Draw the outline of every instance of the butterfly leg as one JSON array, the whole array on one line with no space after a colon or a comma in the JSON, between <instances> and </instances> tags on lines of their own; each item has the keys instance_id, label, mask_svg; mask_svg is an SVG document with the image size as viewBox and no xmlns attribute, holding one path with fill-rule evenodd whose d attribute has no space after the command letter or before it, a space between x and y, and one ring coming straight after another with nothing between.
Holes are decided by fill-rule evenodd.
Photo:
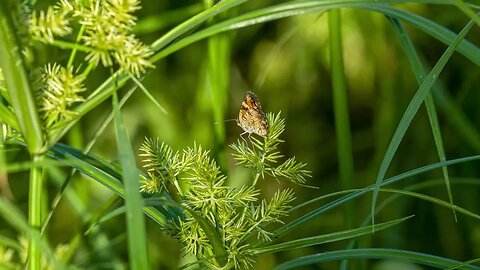
<instances>
[{"instance_id":1,"label":"butterfly leg","mask_svg":"<svg viewBox=\"0 0 480 270\"><path fill-rule=\"evenodd\" d=\"M246 144L247 142L243 136L241 136L245 134L248 132L244 132L240 134L240 137Z\"/></svg>"}]
</instances>

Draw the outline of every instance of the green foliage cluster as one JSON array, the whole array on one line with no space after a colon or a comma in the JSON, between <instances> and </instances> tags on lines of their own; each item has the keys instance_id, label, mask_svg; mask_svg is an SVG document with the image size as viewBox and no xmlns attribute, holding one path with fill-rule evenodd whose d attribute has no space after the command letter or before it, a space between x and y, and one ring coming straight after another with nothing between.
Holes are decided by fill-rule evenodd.
<instances>
[{"instance_id":1,"label":"green foliage cluster","mask_svg":"<svg viewBox=\"0 0 480 270\"><path fill-rule=\"evenodd\" d=\"M480 157L470 153L480 151L475 85L480 58L478 36L468 34L480 26L480 6L475 1L403 0L365 0L259 1L237 0L205 1L186 7L182 1L141 1L147 8L140 11L140 0L59 0L42 10L40 0L0 0L0 244L0 269L123 269L172 268L193 266L228 269L260 268L291 269L318 264L327 269L329 261L343 261L341 269L382 269L382 263L394 259L441 269L478 269L478 235L478 206L472 198L478 197L477 163ZM289 129L288 147L303 157L315 173L306 170L306 164L280 150L286 121L279 114L267 114L270 131L265 140L249 135L230 145L235 164L253 172L247 184L234 188L228 185L240 179L238 166L227 167L224 145L232 138L225 123L230 101L248 85L263 94L267 105L288 111ZM287 180L303 187L312 174L321 179L323 196L309 190L278 189L269 199L262 198L263 187L271 185L263 179ZM177 261L178 250L161 246L167 237L145 237L156 232L144 223L145 216L154 221L183 246L183 254L193 254ZM154 130L164 137L146 140L140 148L146 175L140 175L135 158L126 130L140 138ZM129 99L138 86L159 108L158 95L168 103L168 115L161 117L140 99ZM104 132L115 113L115 147L106 144L94 150L101 158L89 153L97 138L112 141L112 133ZM400 224L393 237L372 237L372 233ZM172 144L201 140L183 151L175 151L162 141ZM92 119L99 120L97 111L111 113L96 131ZM309 222L339 207L327 222ZM292 208L294 197L314 197ZM78 149L91 134L92 129L96 134L83 149ZM141 83L158 86L151 95ZM144 44L133 33L142 33L151 46ZM141 16L143 28L136 28L136 13ZM114 109L102 105L112 96ZM95 72L100 65L110 72ZM446 207L447 215L433 207ZM28 201L28 216L22 211ZM125 212L124 220L113 219ZM146 75L154 63L157 69ZM351 239L347 245L335 242ZM261 253L267 260L256 260ZM291 221L282 225L288 214Z\"/></svg>"},{"instance_id":2,"label":"green foliage cluster","mask_svg":"<svg viewBox=\"0 0 480 270\"><path fill-rule=\"evenodd\" d=\"M77 115L70 109L77 103L84 101L84 98L79 94L87 89L83 85L84 77L75 75L73 72L73 67L66 68L56 64L47 64L42 73L41 83L39 83L37 91L38 95L40 108L39 109L43 116L44 124L46 128L50 127L59 122L67 122L73 120Z\"/></svg>"},{"instance_id":3,"label":"green foliage cluster","mask_svg":"<svg viewBox=\"0 0 480 270\"><path fill-rule=\"evenodd\" d=\"M222 260L227 268L247 269L253 266L254 260L252 245L253 241L269 242L272 234L264 227L272 223L282 223L282 218L286 216L291 202L295 199L292 189L278 190L269 201L259 198L260 192L256 186L256 181L266 173L276 178L281 177L296 183L304 183L311 173L304 169L305 163L296 163L293 157L277 167L272 167L269 163L276 163L282 156L278 150L278 146L283 141L279 138L284 130L284 120L277 114L267 113L267 120L271 129L263 141L253 137L249 137L251 144L241 140L231 146L238 164L253 169L254 180L250 184L237 188L227 187L227 179L207 150L196 144L182 152L175 152L167 145L157 139L146 139L140 148L142 160L149 177L144 177L141 191L162 197L161 192L173 187L178 203L187 210L187 217L169 221L168 231L183 244L185 252L193 254L201 261L212 266L223 266ZM212 237L218 237L222 246L220 248L226 251L227 259L221 257L215 249ZM209 235L209 227L214 228L214 236Z\"/></svg>"},{"instance_id":4,"label":"green foliage cluster","mask_svg":"<svg viewBox=\"0 0 480 270\"><path fill-rule=\"evenodd\" d=\"M83 82L94 67L101 63L105 67L116 65L132 76L140 77L147 69L153 67L149 59L153 51L134 36L133 31L137 18L132 14L140 8L140 2L136 0L123 1L111 0L93 1L95 0L83 1L77 0L73 1L61 0L56 4L40 11L30 10L27 3L17 3L21 14L28 18L28 25L18 25L18 29L28 28L29 40L50 44L62 44L66 41L59 39L75 39L79 42L71 49L85 53L82 63L74 60L76 53L72 54L66 66L56 63L48 63L37 72L32 73L39 111L42 117L44 130L48 131L51 126L63 126L76 117L75 104L86 100L80 94L86 90ZM31 46L24 48L24 55L30 55L35 43L31 42L25 42ZM0 68L0 90L5 90L2 72ZM4 97L8 100L8 95L3 94ZM74 63L80 68L74 68ZM35 75L40 72L40 76Z\"/></svg>"},{"instance_id":5,"label":"green foliage cluster","mask_svg":"<svg viewBox=\"0 0 480 270\"><path fill-rule=\"evenodd\" d=\"M132 34L137 18L132 14L140 8L140 0L131 0L125 1L121 0L83 1L77 0L73 1L61 0L56 5L48 7L47 11L33 12L30 21L30 33L36 40L48 43L55 43L55 36L64 37L71 34L73 21L80 25L76 39L86 47L77 48L87 51L85 58L89 64L97 65L100 61L104 66L109 67L116 63L129 73L138 77L145 72L146 68L153 67L148 58L152 55L152 51Z\"/></svg>"},{"instance_id":6,"label":"green foliage cluster","mask_svg":"<svg viewBox=\"0 0 480 270\"><path fill-rule=\"evenodd\" d=\"M252 147L248 147L248 142L245 140L234 143L230 146L234 151L233 155L238 164L242 164L247 167L253 169L257 172L257 176L254 180L254 185L258 179L258 175L264 177L265 173L275 178L284 178L295 183L302 184L306 183L306 178L311 176L310 172L303 169L306 165L305 163L297 162L294 157L289 158L281 164L277 166L275 166L283 156L278 150L279 143L285 142L278 137L284 132L285 126L285 121L280 117L280 113L275 115L270 113L266 115L268 123L273 123L269 129L269 134L263 142L254 137L249 137Z\"/></svg>"}]
</instances>

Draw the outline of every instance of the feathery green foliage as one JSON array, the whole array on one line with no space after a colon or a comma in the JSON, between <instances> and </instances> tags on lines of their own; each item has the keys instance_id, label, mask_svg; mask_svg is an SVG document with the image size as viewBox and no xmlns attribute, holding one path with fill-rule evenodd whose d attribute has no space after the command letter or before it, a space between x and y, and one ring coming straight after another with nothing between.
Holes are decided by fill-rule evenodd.
<instances>
[{"instance_id":1,"label":"feathery green foliage","mask_svg":"<svg viewBox=\"0 0 480 270\"><path fill-rule=\"evenodd\" d=\"M142 186L142 191L155 194L159 194L170 186L176 187L178 202L186 208L190 214L185 218L177 221L172 220L168 229L171 235L177 238L184 246L184 252L193 254L200 260L211 266L241 269L246 269L252 267L254 261L251 238L266 242L271 240L271 233L264 227L272 223L282 223L282 217L286 216L291 202L295 199L292 189L278 190L270 200L263 199L259 201L259 191L255 186L255 181L239 188L231 188L226 185L226 176L222 174L215 161L209 156L209 152L197 144L184 150L181 154L173 151L170 147L156 139L147 138L140 148L142 158L149 177L145 177ZM284 120L278 115L267 114L267 118L270 128L270 132L263 142L251 136L253 147L249 148L246 143L239 142L232 148L237 150L234 155L243 164L254 169L254 178L265 172L275 177L279 176L296 183L304 183L310 174L305 168L306 164L296 162L294 158L287 159L284 163L277 167L263 166L259 163L268 161L274 163L282 156L277 149L282 140L278 138L284 130ZM199 218L206 220L216 230L223 249L227 255L226 265L222 265L219 257L212 244L212 240ZM250 159L256 159L256 164L246 163Z\"/></svg>"},{"instance_id":2,"label":"feathery green foliage","mask_svg":"<svg viewBox=\"0 0 480 270\"><path fill-rule=\"evenodd\" d=\"M310 171L304 169L306 163L297 162L293 156L279 165L275 166L283 156L278 150L278 145L284 141L279 138L285 129L285 124L284 119L280 118L280 112L277 114L267 113L266 116L270 128L266 138L262 141L254 137L249 137L252 146L245 140L239 140L229 146L234 150L233 156L238 164L244 165L245 167L254 169L257 175L255 176L254 185L258 179L258 175L264 178L265 173L275 178L285 179L297 184L304 184L307 177L311 177Z\"/></svg>"}]
</instances>

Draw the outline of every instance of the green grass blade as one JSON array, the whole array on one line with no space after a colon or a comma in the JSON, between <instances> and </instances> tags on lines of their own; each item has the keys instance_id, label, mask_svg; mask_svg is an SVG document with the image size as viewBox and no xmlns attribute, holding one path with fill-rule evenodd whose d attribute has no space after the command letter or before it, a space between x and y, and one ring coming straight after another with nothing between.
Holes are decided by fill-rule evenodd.
<instances>
[{"instance_id":1,"label":"green grass blade","mask_svg":"<svg viewBox=\"0 0 480 270\"><path fill-rule=\"evenodd\" d=\"M384 1L380 3L373 3L369 0L361 1L352 1L346 0L340 1L337 0L333 1L306 1L281 4L249 12L213 25L179 40L173 44L161 50L151 58L153 63L172 53L193 43L208 37L225 31L229 31L246 27L257 24L301 14L323 11L334 8L360 8L375 11L400 19L409 23L426 33L446 44L452 43L456 36L456 34L439 24L410 12L385 5L383 2L394 3L403 3L409 1ZM462 40L458 47L458 51L477 65L480 65L480 49L466 40ZM438 3L439 1L424 1L424 3ZM448 1L440 1L442 3L452 3Z\"/></svg>"},{"instance_id":2,"label":"green grass blade","mask_svg":"<svg viewBox=\"0 0 480 270\"><path fill-rule=\"evenodd\" d=\"M480 19L476 13L462 0L454 0L454 4L465 14L473 20L479 27L480 25Z\"/></svg>"},{"instance_id":3,"label":"green grass blade","mask_svg":"<svg viewBox=\"0 0 480 270\"><path fill-rule=\"evenodd\" d=\"M230 35L223 34L210 37L208 41L208 52L207 87L210 94L210 106L212 109L213 118L215 123L214 128L215 139L214 143L217 160L222 168L227 168L227 157L224 149L226 137L225 121L226 110L227 112L230 69L231 40Z\"/></svg>"},{"instance_id":4,"label":"green grass blade","mask_svg":"<svg viewBox=\"0 0 480 270\"><path fill-rule=\"evenodd\" d=\"M391 189L381 188L380 191L385 192L393 193L410 196L413 197L423 200L445 207L450 208L463 214L474 218L478 220L480 220L480 215L478 215L461 207L454 205L452 207L452 204L439 199L434 197L419 193L405 190Z\"/></svg>"},{"instance_id":5,"label":"green grass blade","mask_svg":"<svg viewBox=\"0 0 480 270\"><path fill-rule=\"evenodd\" d=\"M21 48L13 31L14 28L11 17L12 14L7 1L0 1L0 66L4 75L6 85L20 130L28 146L30 153L39 153L43 151L44 144L43 135L41 124L30 85L29 78L25 66L21 52Z\"/></svg>"},{"instance_id":6,"label":"green grass blade","mask_svg":"<svg viewBox=\"0 0 480 270\"><path fill-rule=\"evenodd\" d=\"M412 41L407 32L399 21L393 18L389 18L402 45L408 58L419 85L423 82L423 78L426 78L427 74L419 58ZM425 98L425 103L435 143L440 161L445 161L446 159L441 132L432 93L428 93ZM442 170L449 199L455 219L458 220L453 206L453 198L450 185L450 180L447 167L443 166ZM435 91L435 84L434 86L433 85Z\"/></svg>"},{"instance_id":7,"label":"green grass blade","mask_svg":"<svg viewBox=\"0 0 480 270\"><path fill-rule=\"evenodd\" d=\"M328 243L349 239L368 234L371 235L372 226L365 226L363 227L331 233L327 234L304 238L277 244L262 247L253 249L254 254L258 254L276 252L288 250L295 248L299 248ZM402 218L379 224L377 224L377 230L382 230L398 224L414 216L410 216L408 217Z\"/></svg>"},{"instance_id":8,"label":"green grass blade","mask_svg":"<svg viewBox=\"0 0 480 270\"><path fill-rule=\"evenodd\" d=\"M164 12L153 15L139 20L136 24L134 30L134 34L139 35L153 33L161 30L171 25L174 25L180 22L184 21L193 16L199 13L203 10L203 5L200 3L195 3L188 6L183 6L173 10L167 10Z\"/></svg>"},{"instance_id":9,"label":"green grass blade","mask_svg":"<svg viewBox=\"0 0 480 270\"><path fill-rule=\"evenodd\" d=\"M97 141L98 137L102 134L109 125L113 119L113 112L110 112L108 116L104 119L101 125L95 130L95 134L93 135L84 149L84 153L86 153L90 152L90 151ZM119 103L120 108L124 107L123 106L129 99L135 91L137 89L137 85L130 87L130 89L124 94Z\"/></svg>"},{"instance_id":10,"label":"green grass blade","mask_svg":"<svg viewBox=\"0 0 480 270\"><path fill-rule=\"evenodd\" d=\"M115 130L117 141L117 150L123 174L123 180L125 191L126 221L127 227L128 245L130 268L134 270L148 269L147 246L144 215L142 209L144 205L140 192L140 174L136 166L135 157L132 149L124 126L121 117L120 111L116 94L113 95L113 103Z\"/></svg>"},{"instance_id":11,"label":"green grass blade","mask_svg":"<svg viewBox=\"0 0 480 270\"><path fill-rule=\"evenodd\" d=\"M400 143L413 118L417 112L420 106L446 64L455 51L455 49L463 38L464 38L474 24L474 21L469 21L469 23L464 27L455 40L447 49L433 68L422 83L420 87L406 109L394 134L390 144L386 152L378 173L373 192L371 209L372 217L372 224L374 224L375 205L378 197L378 192L387 170Z\"/></svg>"},{"instance_id":12,"label":"green grass blade","mask_svg":"<svg viewBox=\"0 0 480 270\"><path fill-rule=\"evenodd\" d=\"M277 238L283 236L297 227L316 217L325 212L341 205L347 202L363 195L373 190L376 184L373 184L360 190L344 196L322 206L306 214L283 226L277 230L273 234L273 238ZM446 166L477 160L480 160L480 155L476 155L442 162L435 163L414 169L387 179L385 181L381 182L381 186L384 186L395 183L413 176L417 175Z\"/></svg>"},{"instance_id":13,"label":"green grass blade","mask_svg":"<svg viewBox=\"0 0 480 270\"><path fill-rule=\"evenodd\" d=\"M347 259L389 259L406 261L436 268L448 268L459 264L459 261L433 255L423 253L394 249L382 249L356 249L327 252L317 254L308 256L300 257L277 266L273 270L279 270L296 269L303 266L325 262L342 260ZM480 267L470 265L466 265L461 269L480 269Z\"/></svg>"},{"instance_id":14,"label":"green grass blade","mask_svg":"<svg viewBox=\"0 0 480 270\"><path fill-rule=\"evenodd\" d=\"M475 263L480 262L480 258L476 258L478 259L474 259L467 261L461 263L453 266L449 268L445 269L446 270L453 270L458 269L466 265Z\"/></svg>"},{"instance_id":15,"label":"green grass blade","mask_svg":"<svg viewBox=\"0 0 480 270\"><path fill-rule=\"evenodd\" d=\"M129 76L135 83L144 93L147 97L147 98L151 100L151 102L165 114L167 114L167 112L158 102L153 96L145 87L140 81L131 74L129 74Z\"/></svg>"},{"instance_id":16,"label":"green grass blade","mask_svg":"<svg viewBox=\"0 0 480 270\"><path fill-rule=\"evenodd\" d=\"M384 5L369 5L365 7L370 10L381 12L385 15L396 18L404 22L408 23L445 44L449 45L453 43L457 36L458 35L447 28L428 19L408 11ZM461 41L456 50L461 54L478 66L480 66L480 48L476 46L472 43L465 39Z\"/></svg>"},{"instance_id":17,"label":"green grass blade","mask_svg":"<svg viewBox=\"0 0 480 270\"><path fill-rule=\"evenodd\" d=\"M239 5L248 1L249 0L225 0L219 2L215 5L208 9L198 14L174 28L152 44L151 46L154 51L157 51L163 48L183 34L187 32L196 27L210 18L222 12Z\"/></svg>"},{"instance_id":18,"label":"green grass blade","mask_svg":"<svg viewBox=\"0 0 480 270\"><path fill-rule=\"evenodd\" d=\"M339 167L339 171L340 181L342 189L348 189L352 187L354 169L349 115L348 106L348 99L346 85L343 62L343 52L341 32L341 15L339 9L332 9L329 13L330 56L331 60L333 100L335 121L335 131L337 139L337 152ZM352 203L346 206L344 214L345 225L349 227L353 226L355 213Z\"/></svg>"},{"instance_id":19,"label":"green grass blade","mask_svg":"<svg viewBox=\"0 0 480 270\"><path fill-rule=\"evenodd\" d=\"M389 205L393 203L403 195L410 196L426 200L447 208L451 208L450 204L441 200L428 196L424 197L424 195L413 191L416 190L425 189L435 187L444 184L444 178L440 180L432 180L426 181L405 187L404 190L390 189L392 193L397 193L392 196L388 196L376 209L376 213L378 213ZM480 181L477 179L457 179L451 184L464 185L473 185L477 186L480 185ZM465 209L455 206L457 211L478 219L477 215ZM352 239L347 246L346 249L353 249L356 243L356 239ZM362 221L361 226L368 225L371 219L370 214ZM342 269L348 269L348 261L342 261ZM381 188L380 191L383 192L388 192L389 189Z\"/></svg>"},{"instance_id":20,"label":"green grass blade","mask_svg":"<svg viewBox=\"0 0 480 270\"><path fill-rule=\"evenodd\" d=\"M115 168L101 160L90 155L86 155L81 152L66 145L56 144L49 153L53 158L65 161L81 173L93 179L106 187L119 196L123 198L126 196L120 180L122 175ZM143 210L151 219L161 225L165 225L165 223L167 218L174 218L174 216L168 216L165 214L171 212L164 209L159 209L152 207L144 207ZM175 212L180 212L180 210L175 209Z\"/></svg>"}]
</instances>

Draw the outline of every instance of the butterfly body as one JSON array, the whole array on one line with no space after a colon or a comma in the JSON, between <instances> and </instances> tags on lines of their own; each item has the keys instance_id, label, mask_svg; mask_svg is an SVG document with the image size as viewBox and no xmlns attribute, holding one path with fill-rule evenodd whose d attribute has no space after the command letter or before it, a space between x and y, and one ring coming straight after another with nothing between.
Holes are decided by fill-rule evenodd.
<instances>
[{"instance_id":1,"label":"butterfly body","mask_svg":"<svg viewBox=\"0 0 480 270\"><path fill-rule=\"evenodd\" d=\"M249 134L254 133L260 136L265 138L268 132L269 127L264 113L262 109L261 105L258 99L254 93L250 91L248 91L245 96L245 98L241 105L238 118L236 123L245 131L243 132Z\"/></svg>"}]
</instances>

